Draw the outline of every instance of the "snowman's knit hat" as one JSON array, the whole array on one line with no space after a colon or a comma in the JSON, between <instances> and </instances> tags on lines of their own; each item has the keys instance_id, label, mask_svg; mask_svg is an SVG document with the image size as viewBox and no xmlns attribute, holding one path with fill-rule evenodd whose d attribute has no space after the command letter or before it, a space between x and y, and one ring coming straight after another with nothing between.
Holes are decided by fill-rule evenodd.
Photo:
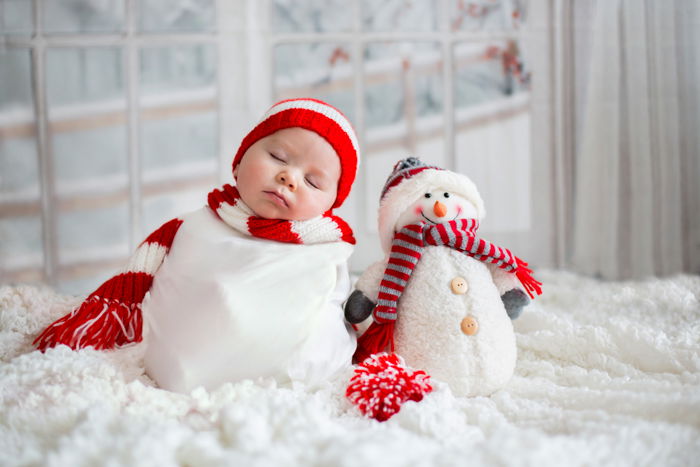
<instances>
[{"instance_id":1,"label":"snowman's knit hat","mask_svg":"<svg viewBox=\"0 0 700 467\"><path fill-rule=\"evenodd\" d=\"M402 213L427 192L436 189L443 189L463 197L469 201L475 206L479 220L483 219L485 212L484 203L475 185L467 176L425 164L420 159L413 157L408 157L396 163L383 188L380 201L378 225L380 239L384 252L389 252L396 227L396 223Z\"/></svg>"}]
</instances>

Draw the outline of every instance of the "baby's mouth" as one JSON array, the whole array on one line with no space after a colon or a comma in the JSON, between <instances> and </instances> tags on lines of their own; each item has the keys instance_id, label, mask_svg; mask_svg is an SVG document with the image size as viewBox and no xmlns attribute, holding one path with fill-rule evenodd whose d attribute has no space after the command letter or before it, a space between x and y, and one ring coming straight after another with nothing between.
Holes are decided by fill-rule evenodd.
<instances>
[{"instance_id":1,"label":"baby's mouth","mask_svg":"<svg viewBox=\"0 0 700 467\"><path fill-rule=\"evenodd\" d=\"M289 207L287 200L283 196L276 192L272 191L264 191L273 202L281 206L288 207Z\"/></svg>"}]
</instances>

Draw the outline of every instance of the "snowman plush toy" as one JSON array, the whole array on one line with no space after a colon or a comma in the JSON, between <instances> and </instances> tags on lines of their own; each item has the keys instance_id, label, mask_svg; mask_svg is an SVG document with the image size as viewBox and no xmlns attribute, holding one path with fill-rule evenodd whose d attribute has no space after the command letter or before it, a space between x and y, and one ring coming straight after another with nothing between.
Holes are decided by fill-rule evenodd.
<instances>
[{"instance_id":1,"label":"snowman plush toy","mask_svg":"<svg viewBox=\"0 0 700 467\"><path fill-rule=\"evenodd\" d=\"M474 183L466 176L426 164L413 157L397 162L382 191L379 212L379 234L386 257L368 268L359 279L345 306L345 318L352 323L360 323L372 315L372 322L359 339L355 359L359 362L372 355L389 349L402 357L408 366L424 370L433 377L447 383L455 395L466 396L488 395L505 386L513 374L516 360L516 342L511 320L516 318L535 295L541 293L541 283L533 278L527 264L507 250L480 238L476 232L485 212L483 202Z\"/></svg>"}]
</instances>

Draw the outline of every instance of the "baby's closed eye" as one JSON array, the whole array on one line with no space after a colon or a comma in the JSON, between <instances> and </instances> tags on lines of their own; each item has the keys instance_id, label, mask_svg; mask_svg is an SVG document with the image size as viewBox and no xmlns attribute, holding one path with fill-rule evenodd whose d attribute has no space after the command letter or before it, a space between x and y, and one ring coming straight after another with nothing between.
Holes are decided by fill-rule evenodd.
<instances>
[{"instance_id":1,"label":"baby's closed eye","mask_svg":"<svg viewBox=\"0 0 700 467\"><path fill-rule=\"evenodd\" d=\"M320 186L318 181L310 177L305 177L305 180L308 185L315 189L320 189Z\"/></svg>"}]
</instances>

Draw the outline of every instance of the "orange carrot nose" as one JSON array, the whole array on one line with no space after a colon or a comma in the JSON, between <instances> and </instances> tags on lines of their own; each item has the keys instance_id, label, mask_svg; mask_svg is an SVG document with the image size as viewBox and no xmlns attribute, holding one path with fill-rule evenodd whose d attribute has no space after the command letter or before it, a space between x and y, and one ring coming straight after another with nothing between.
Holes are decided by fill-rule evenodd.
<instances>
[{"instance_id":1,"label":"orange carrot nose","mask_svg":"<svg viewBox=\"0 0 700 467\"><path fill-rule=\"evenodd\" d=\"M436 201L433 208L434 212L437 217L444 217L447 213L447 207L443 204L438 201Z\"/></svg>"}]
</instances>

